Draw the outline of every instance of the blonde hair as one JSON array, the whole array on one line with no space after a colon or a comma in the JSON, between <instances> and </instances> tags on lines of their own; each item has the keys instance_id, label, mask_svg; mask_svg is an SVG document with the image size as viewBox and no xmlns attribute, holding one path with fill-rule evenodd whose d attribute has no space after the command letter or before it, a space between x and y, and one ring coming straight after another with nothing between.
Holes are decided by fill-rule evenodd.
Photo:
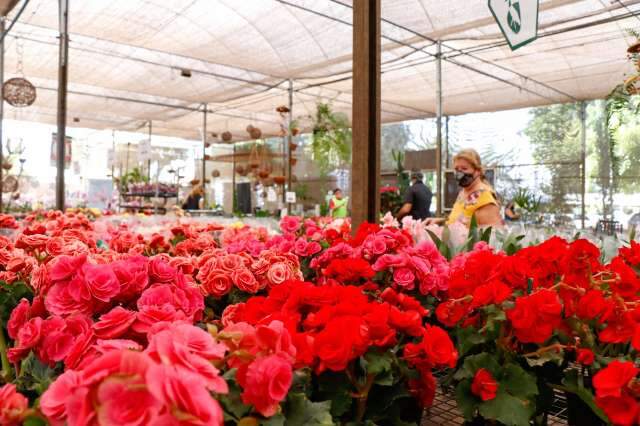
<instances>
[{"instance_id":1,"label":"blonde hair","mask_svg":"<svg viewBox=\"0 0 640 426\"><path fill-rule=\"evenodd\" d=\"M201 184L197 184L193 186L191 191L189 195L193 196L197 195L201 195L204 193L204 189L202 185Z\"/></svg>"},{"instance_id":2,"label":"blonde hair","mask_svg":"<svg viewBox=\"0 0 640 426\"><path fill-rule=\"evenodd\" d=\"M480 171L482 179L486 182L486 180L484 177L484 168L482 164L480 156L476 150L469 148L468 149L464 149L460 151L454 156L453 160L454 162L458 160L464 160L468 162L474 169Z\"/></svg>"}]
</instances>

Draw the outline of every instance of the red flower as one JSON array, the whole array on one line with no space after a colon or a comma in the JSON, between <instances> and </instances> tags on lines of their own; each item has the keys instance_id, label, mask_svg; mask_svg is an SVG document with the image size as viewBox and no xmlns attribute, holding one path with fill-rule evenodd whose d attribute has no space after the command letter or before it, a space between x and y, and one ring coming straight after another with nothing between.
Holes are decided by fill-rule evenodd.
<instances>
[{"instance_id":1,"label":"red flower","mask_svg":"<svg viewBox=\"0 0 640 426\"><path fill-rule=\"evenodd\" d=\"M483 306L494 304L499 305L510 297L512 293L511 288L499 281L491 281L490 283L476 287L473 293L473 300L471 305L472 309Z\"/></svg>"},{"instance_id":2,"label":"red flower","mask_svg":"<svg viewBox=\"0 0 640 426\"><path fill-rule=\"evenodd\" d=\"M259 358L250 364L246 370L240 369L238 376L238 382L243 389L242 399L245 404L253 405L258 412L266 417L273 416L277 411L280 403L286 396L291 385L293 376L291 363L280 355L271 355L270 356ZM244 374L239 374L241 370Z\"/></svg>"},{"instance_id":3,"label":"red flower","mask_svg":"<svg viewBox=\"0 0 640 426\"><path fill-rule=\"evenodd\" d=\"M609 396L605 397L596 397L595 402L604 412L613 424L617 426L633 426L638 425L640 414L640 406L636 400L631 396L627 394L623 394L622 396L616 397Z\"/></svg>"},{"instance_id":4,"label":"red flower","mask_svg":"<svg viewBox=\"0 0 640 426\"><path fill-rule=\"evenodd\" d=\"M478 397L484 401L488 401L494 399L496 396L499 386L498 382L494 378L488 370L481 368L476 373L473 380L471 387L471 392Z\"/></svg>"},{"instance_id":5,"label":"red flower","mask_svg":"<svg viewBox=\"0 0 640 426\"><path fill-rule=\"evenodd\" d=\"M595 357L594 353L589 349L583 348L579 348L576 352L576 361L580 364L587 366L593 364Z\"/></svg>"},{"instance_id":6,"label":"red flower","mask_svg":"<svg viewBox=\"0 0 640 426\"><path fill-rule=\"evenodd\" d=\"M455 367L457 360L458 354L448 334L440 327L426 325L423 337L422 345L429 361L430 361L437 366L447 366L451 368Z\"/></svg>"},{"instance_id":7,"label":"red flower","mask_svg":"<svg viewBox=\"0 0 640 426\"><path fill-rule=\"evenodd\" d=\"M587 320L591 320L599 317L599 321L606 321L610 314L612 313L614 306L612 302L604 298L603 292L599 290L590 290L582 297L581 297L578 303L576 313L579 318Z\"/></svg>"},{"instance_id":8,"label":"red flower","mask_svg":"<svg viewBox=\"0 0 640 426\"><path fill-rule=\"evenodd\" d=\"M120 307L116 307L108 313L101 316L99 321L93 324L93 328L98 338L105 339L112 339L119 338L124 335L135 321L136 317L136 313Z\"/></svg>"},{"instance_id":9,"label":"red flower","mask_svg":"<svg viewBox=\"0 0 640 426\"><path fill-rule=\"evenodd\" d=\"M374 277L375 273L370 264L366 260L359 258L350 258L346 259L333 259L325 269L323 272L326 277L330 277L344 283L351 283L358 282L362 279L367 280Z\"/></svg>"},{"instance_id":10,"label":"red flower","mask_svg":"<svg viewBox=\"0 0 640 426\"><path fill-rule=\"evenodd\" d=\"M515 335L520 342L525 343L542 343L549 339L553 333L554 329L558 326L561 320L562 306L559 301L558 294L550 290L542 290L529 296L524 296L516 299L515 308L507 311L507 317L511 321Z\"/></svg>"},{"instance_id":11,"label":"red flower","mask_svg":"<svg viewBox=\"0 0 640 426\"><path fill-rule=\"evenodd\" d=\"M436 309L436 314L438 321L448 327L455 327L470 311L470 304L468 303L452 301L450 300L438 305Z\"/></svg>"},{"instance_id":12,"label":"red flower","mask_svg":"<svg viewBox=\"0 0 640 426\"><path fill-rule=\"evenodd\" d=\"M634 366L633 362L623 362L616 360L612 362L605 368L596 373L593 379L593 384L596 391L596 396L601 397L621 397L623 390L638 373L640 370Z\"/></svg>"},{"instance_id":13,"label":"red flower","mask_svg":"<svg viewBox=\"0 0 640 426\"><path fill-rule=\"evenodd\" d=\"M16 387L12 384L6 384L0 388L0 425L7 426L16 426L21 425L24 416L28 408L28 399L24 396L16 391Z\"/></svg>"}]
</instances>

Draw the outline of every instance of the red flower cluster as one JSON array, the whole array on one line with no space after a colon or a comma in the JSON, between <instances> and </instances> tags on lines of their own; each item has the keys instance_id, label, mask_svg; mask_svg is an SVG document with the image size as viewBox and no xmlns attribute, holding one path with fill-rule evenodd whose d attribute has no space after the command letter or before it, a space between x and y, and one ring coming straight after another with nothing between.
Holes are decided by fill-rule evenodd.
<instances>
[{"instance_id":1,"label":"red flower cluster","mask_svg":"<svg viewBox=\"0 0 640 426\"><path fill-rule=\"evenodd\" d=\"M630 426L640 424L640 383L636 377L640 371L632 362L614 361L596 374L593 379L593 383L596 393L596 403L616 426Z\"/></svg>"},{"instance_id":2,"label":"red flower cluster","mask_svg":"<svg viewBox=\"0 0 640 426\"><path fill-rule=\"evenodd\" d=\"M483 401L487 401L495 399L499 388L499 384L488 370L480 368L475 375L471 385L471 392Z\"/></svg>"}]
</instances>

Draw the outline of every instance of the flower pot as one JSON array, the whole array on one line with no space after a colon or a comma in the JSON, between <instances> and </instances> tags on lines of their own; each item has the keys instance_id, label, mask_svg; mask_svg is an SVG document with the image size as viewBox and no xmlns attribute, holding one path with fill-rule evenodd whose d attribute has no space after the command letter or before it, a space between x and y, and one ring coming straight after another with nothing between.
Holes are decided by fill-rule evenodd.
<instances>
[{"instance_id":1,"label":"flower pot","mask_svg":"<svg viewBox=\"0 0 640 426\"><path fill-rule=\"evenodd\" d=\"M604 426L606 425L589 407L586 403L575 394L567 392L565 394L567 402L567 421L569 426Z\"/></svg>"},{"instance_id":2,"label":"flower pot","mask_svg":"<svg viewBox=\"0 0 640 426\"><path fill-rule=\"evenodd\" d=\"M295 152L298 146L297 144L293 143L292 143L288 146L290 146L290 150L293 152L294 150Z\"/></svg>"},{"instance_id":3,"label":"flower pot","mask_svg":"<svg viewBox=\"0 0 640 426\"><path fill-rule=\"evenodd\" d=\"M278 185L284 185L284 184L286 181L286 177L284 176L274 176L273 179L274 183Z\"/></svg>"},{"instance_id":4,"label":"flower pot","mask_svg":"<svg viewBox=\"0 0 640 426\"><path fill-rule=\"evenodd\" d=\"M226 142L231 142L231 141L233 137L231 132L227 131L224 131L221 136L223 141Z\"/></svg>"}]
</instances>

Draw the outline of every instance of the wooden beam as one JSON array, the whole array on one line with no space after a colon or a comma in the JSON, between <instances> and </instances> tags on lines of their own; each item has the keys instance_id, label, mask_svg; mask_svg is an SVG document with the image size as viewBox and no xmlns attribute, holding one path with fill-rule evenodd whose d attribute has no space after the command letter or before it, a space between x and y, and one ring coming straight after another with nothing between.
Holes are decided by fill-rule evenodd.
<instances>
[{"instance_id":1,"label":"wooden beam","mask_svg":"<svg viewBox=\"0 0 640 426\"><path fill-rule=\"evenodd\" d=\"M354 0L353 7L353 115L352 121L353 137L351 186L352 208L352 222L354 231L363 222L377 223L379 219L380 148L380 128L381 118L380 111L381 71L380 67L381 49L380 0Z\"/></svg>"}]
</instances>

